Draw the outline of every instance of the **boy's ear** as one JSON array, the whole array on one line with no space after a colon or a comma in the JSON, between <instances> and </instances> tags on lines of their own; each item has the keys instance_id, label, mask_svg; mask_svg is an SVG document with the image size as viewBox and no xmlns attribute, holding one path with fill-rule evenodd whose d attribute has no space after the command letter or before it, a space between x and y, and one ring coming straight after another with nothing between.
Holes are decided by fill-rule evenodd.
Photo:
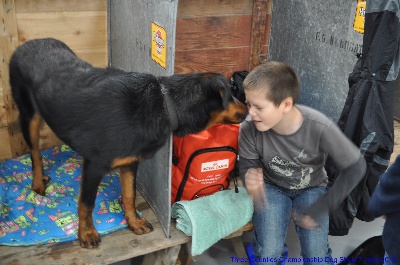
<instances>
[{"instance_id":1,"label":"boy's ear","mask_svg":"<svg viewBox=\"0 0 400 265\"><path fill-rule=\"evenodd\" d=\"M294 103L293 105L293 99L292 97L288 97L284 99L282 103L283 105L284 103L284 109L288 111L289 110L293 107Z\"/></svg>"}]
</instances>

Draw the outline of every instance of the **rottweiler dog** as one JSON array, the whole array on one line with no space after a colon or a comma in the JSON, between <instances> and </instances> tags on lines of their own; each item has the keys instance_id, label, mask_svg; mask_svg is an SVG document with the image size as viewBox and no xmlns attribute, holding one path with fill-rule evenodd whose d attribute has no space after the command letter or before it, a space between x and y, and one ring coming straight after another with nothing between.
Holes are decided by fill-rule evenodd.
<instances>
[{"instance_id":1,"label":"rottweiler dog","mask_svg":"<svg viewBox=\"0 0 400 265\"><path fill-rule=\"evenodd\" d=\"M19 109L21 130L30 150L33 174L32 190L41 195L45 195L47 178L44 174L42 160L38 145L40 125L43 119L60 139L83 157L83 166L78 207L79 224L78 237L82 247L91 248L98 247L101 240L93 224L92 216L98 187L104 174L114 168L119 168L123 202L128 226L135 234L150 233L153 229L152 225L143 218L137 215L135 207L135 178L140 161L151 158L166 142L172 133L180 136L197 133L216 124L231 124L243 122L247 114L247 107L232 96L229 84L223 75L216 73L195 73L166 76L156 76L147 73L129 72L113 68L97 68L78 58L68 46L59 40L49 38L27 41L16 49L10 60L10 82L13 97Z\"/></svg>"}]
</instances>

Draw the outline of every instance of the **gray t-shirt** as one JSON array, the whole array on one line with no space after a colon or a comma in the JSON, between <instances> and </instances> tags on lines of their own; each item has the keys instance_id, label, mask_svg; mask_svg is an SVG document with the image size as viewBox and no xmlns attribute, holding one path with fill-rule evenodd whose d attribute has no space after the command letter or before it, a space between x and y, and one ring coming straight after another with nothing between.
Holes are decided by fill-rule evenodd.
<instances>
[{"instance_id":1,"label":"gray t-shirt","mask_svg":"<svg viewBox=\"0 0 400 265\"><path fill-rule=\"evenodd\" d=\"M303 189L305 188L326 185L327 181L327 176L324 166L327 155L331 156L335 164L338 169L343 169L355 164L360 157L359 150L342 132L335 123L323 114L311 108L301 105L296 105L304 117L304 120L300 128L294 133L290 135L281 135L272 130L262 132L257 130L254 124L251 120L244 121L241 125L239 139L239 157L246 160L246 168L241 167L241 177L251 167L262 167L264 172L264 177L266 181L285 189Z\"/></svg>"}]
</instances>

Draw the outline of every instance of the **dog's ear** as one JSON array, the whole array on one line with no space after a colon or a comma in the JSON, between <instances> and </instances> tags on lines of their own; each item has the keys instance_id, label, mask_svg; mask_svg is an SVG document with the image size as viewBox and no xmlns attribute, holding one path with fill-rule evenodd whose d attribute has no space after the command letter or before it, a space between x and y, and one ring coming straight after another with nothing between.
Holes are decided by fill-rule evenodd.
<instances>
[{"instance_id":1,"label":"dog's ear","mask_svg":"<svg viewBox=\"0 0 400 265\"><path fill-rule=\"evenodd\" d=\"M231 94L230 87L228 83L225 79L222 79L218 80L219 90L222 100L222 104L225 110L229 108L229 103L232 96Z\"/></svg>"}]
</instances>

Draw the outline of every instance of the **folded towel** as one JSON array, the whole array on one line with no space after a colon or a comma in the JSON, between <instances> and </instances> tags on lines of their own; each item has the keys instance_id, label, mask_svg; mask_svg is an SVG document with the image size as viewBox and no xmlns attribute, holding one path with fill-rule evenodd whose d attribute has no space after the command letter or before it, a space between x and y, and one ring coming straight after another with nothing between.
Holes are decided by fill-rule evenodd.
<instances>
[{"instance_id":1,"label":"folded towel","mask_svg":"<svg viewBox=\"0 0 400 265\"><path fill-rule=\"evenodd\" d=\"M183 201L175 202L172 206L172 217L176 219L176 227L187 235L192 237L192 247L191 252L192 256L199 255L221 239L236 231L246 224L252 219L253 211L253 203L245 188L239 187L239 192L237 193L233 190L226 190L215 193L213 195L202 197L198 199L190 201Z\"/></svg>"}]
</instances>

